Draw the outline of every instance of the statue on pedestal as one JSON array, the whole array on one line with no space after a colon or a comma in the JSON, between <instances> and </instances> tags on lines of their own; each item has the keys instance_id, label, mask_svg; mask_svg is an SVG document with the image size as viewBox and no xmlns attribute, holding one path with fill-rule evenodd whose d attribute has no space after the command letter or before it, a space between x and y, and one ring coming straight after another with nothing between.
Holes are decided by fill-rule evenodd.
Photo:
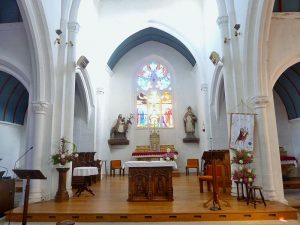
<instances>
[{"instance_id":1,"label":"statue on pedestal","mask_svg":"<svg viewBox=\"0 0 300 225\"><path fill-rule=\"evenodd\" d=\"M199 138L196 138L195 135L195 126L197 121L197 117L196 116L192 111L192 109L190 105L187 109L187 111L184 116L184 124L186 136L183 140L183 142L194 142L198 143L199 142Z\"/></svg>"},{"instance_id":2,"label":"statue on pedestal","mask_svg":"<svg viewBox=\"0 0 300 225\"><path fill-rule=\"evenodd\" d=\"M126 121L125 117L122 116L122 114L119 114L117 120L116 124L112 127L110 134L110 138L107 142L111 145L127 145L129 144L129 140L127 140L126 134L128 130L129 124L131 125L132 124L131 119L134 119L134 116L131 114L129 118Z\"/></svg>"}]
</instances>

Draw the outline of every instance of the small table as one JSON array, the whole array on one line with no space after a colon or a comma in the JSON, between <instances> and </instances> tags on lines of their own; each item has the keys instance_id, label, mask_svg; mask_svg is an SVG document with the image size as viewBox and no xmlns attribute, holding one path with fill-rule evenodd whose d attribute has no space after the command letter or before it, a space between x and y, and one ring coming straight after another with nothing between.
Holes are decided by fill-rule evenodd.
<instances>
[{"instance_id":1,"label":"small table","mask_svg":"<svg viewBox=\"0 0 300 225\"><path fill-rule=\"evenodd\" d=\"M96 167L75 167L73 171L73 176L80 176L84 177L84 180L83 184L79 186L77 192L74 194L77 195L79 197L81 193L85 190L92 194L93 195L95 195L91 189L89 188L88 187L88 177L94 175L98 175L98 168Z\"/></svg>"}]
</instances>

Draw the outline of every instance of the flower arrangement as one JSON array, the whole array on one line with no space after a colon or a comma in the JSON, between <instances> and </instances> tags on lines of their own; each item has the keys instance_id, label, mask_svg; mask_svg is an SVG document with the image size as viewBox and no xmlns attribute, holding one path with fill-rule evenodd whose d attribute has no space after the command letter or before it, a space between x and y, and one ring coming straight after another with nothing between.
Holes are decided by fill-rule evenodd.
<instances>
[{"instance_id":1,"label":"flower arrangement","mask_svg":"<svg viewBox=\"0 0 300 225\"><path fill-rule=\"evenodd\" d=\"M246 166L239 166L238 169L234 170L233 174L232 175L232 179L235 181L237 181L245 183L253 183L256 177L254 169L252 169Z\"/></svg>"},{"instance_id":2,"label":"flower arrangement","mask_svg":"<svg viewBox=\"0 0 300 225\"><path fill-rule=\"evenodd\" d=\"M59 164L64 165L67 163L74 161L78 156L77 152L77 148L75 144L66 140L65 138L61 138L60 140L60 144L57 153L51 156L51 159L54 165L55 165ZM67 147L71 145L71 149Z\"/></svg>"},{"instance_id":3,"label":"flower arrangement","mask_svg":"<svg viewBox=\"0 0 300 225\"><path fill-rule=\"evenodd\" d=\"M248 164L252 163L253 161L253 155L251 151L243 150L239 150L233 149L234 153L233 160L232 158L232 163L241 164L241 165Z\"/></svg>"},{"instance_id":4,"label":"flower arrangement","mask_svg":"<svg viewBox=\"0 0 300 225\"><path fill-rule=\"evenodd\" d=\"M167 148L166 152L167 150L166 154L165 154L162 156L163 160L170 161L175 161L177 159L177 155L175 153L171 152L170 148Z\"/></svg>"},{"instance_id":5,"label":"flower arrangement","mask_svg":"<svg viewBox=\"0 0 300 225\"><path fill-rule=\"evenodd\" d=\"M232 175L232 180L245 183L253 183L256 177L254 169L251 168L250 165L253 161L253 155L252 151L232 149L234 152L234 154L231 163L236 164L237 164L237 166Z\"/></svg>"}]
</instances>

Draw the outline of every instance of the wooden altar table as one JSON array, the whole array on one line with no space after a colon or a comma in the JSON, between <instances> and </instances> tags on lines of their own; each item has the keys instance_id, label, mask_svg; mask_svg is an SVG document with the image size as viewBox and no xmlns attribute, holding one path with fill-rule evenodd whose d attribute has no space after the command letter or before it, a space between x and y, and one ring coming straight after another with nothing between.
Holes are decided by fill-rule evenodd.
<instances>
[{"instance_id":1,"label":"wooden altar table","mask_svg":"<svg viewBox=\"0 0 300 225\"><path fill-rule=\"evenodd\" d=\"M129 168L128 181L128 201L173 201L172 171L173 169L177 169L177 165L175 161L129 161L125 162L124 166Z\"/></svg>"}]
</instances>

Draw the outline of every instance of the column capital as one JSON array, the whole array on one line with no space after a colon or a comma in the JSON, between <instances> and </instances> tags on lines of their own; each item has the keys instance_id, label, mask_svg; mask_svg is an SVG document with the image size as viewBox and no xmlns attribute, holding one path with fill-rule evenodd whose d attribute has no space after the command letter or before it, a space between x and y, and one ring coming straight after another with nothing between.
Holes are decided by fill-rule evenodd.
<instances>
[{"instance_id":1,"label":"column capital","mask_svg":"<svg viewBox=\"0 0 300 225\"><path fill-rule=\"evenodd\" d=\"M228 16L219 16L216 21L218 25L218 26L227 25L228 23Z\"/></svg>"},{"instance_id":2,"label":"column capital","mask_svg":"<svg viewBox=\"0 0 300 225\"><path fill-rule=\"evenodd\" d=\"M71 32L78 33L79 31L80 26L79 23L75 22L69 22L68 25L68 30Z\"/></svg>"},{"instance_id":3,"label":"column capital","mask_svg":"<svg viewBox=\"0 0 300 225\"><path fill-rule=\"evenodd\" d=\"M41 101L33 101L32 104L33 109L34 113L39 114L46 114L47 110L49 107L49 103Z\"/></svg>"},{"instance_id":4,"label":"column capital","mask_svg":"<svg viewBox=\"0 0 300 225\"><path fill-rule=\"evenodd\" d=\"M254 104L254 108L265 108L269 102L269 100L268 96L255 96L251 98L251 102Z\"/></svg>"}]
</instances>

